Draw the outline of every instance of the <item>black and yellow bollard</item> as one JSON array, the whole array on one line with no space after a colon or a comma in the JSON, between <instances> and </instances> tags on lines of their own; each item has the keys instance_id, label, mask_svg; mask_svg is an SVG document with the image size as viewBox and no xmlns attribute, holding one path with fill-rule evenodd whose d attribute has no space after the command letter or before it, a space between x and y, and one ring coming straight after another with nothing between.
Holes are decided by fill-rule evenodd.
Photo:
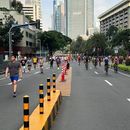
<instances>
[{"instance_id":1,"label":"black and yellow bollard","mask_svg":"<svg viewBox=\"0 0 130 130\"><path fill-rule=\"evenodd\" d=\"M24 130L29 130L29 96L24 96L23 99L23 111L24 125Z\"/></svg>"},{"instance_id":2,"label":"black and yellow bollard","mask_svg":"<svg viewBox=\"0 0 130 130\"><path fill-rule=\"evenodd\" d=\"M56 74L53 74L52 81L53 79L53 93L56 93Z\"/></svg>"},{"instance_id":3,"label":"black and yellow bollard","mask_svg":"<svg viewBox=\"0 0 130 130\"><path fill-rule=\"evenodd\" d=\"M43 84L40 84L39 87L39 113L42 114L44 113L44 88Z\"/></svg>"},{"instance_id":4,"label":"black and yellow bollard","mask_svg":"<svg viewBox=\"0 0 130 130\"><path fill-rule=\"evenodd\" d=\"M47 101L51 101L51 87L50 82L50 78L48 78L47 81Z\"/></svg>"}]
</instances>

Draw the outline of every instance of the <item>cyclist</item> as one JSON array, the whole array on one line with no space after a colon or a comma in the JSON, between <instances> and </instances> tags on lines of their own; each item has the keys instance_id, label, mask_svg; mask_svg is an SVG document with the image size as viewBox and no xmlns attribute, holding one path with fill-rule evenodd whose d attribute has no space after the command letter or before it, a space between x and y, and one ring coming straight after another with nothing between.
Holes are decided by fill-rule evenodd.
<instances>
[{"instance_id":1,"label":"cyclist","mask_svg":"<svg viewBox=\"0 0 130 130\"><path fill-rule=\"evenodd\" d=\"M107 57L105 57L104 62L104 68L106 72L106 74L108 74L109 62L109 58Z\"/></svg>"},{"instance_id":2,"label":"cyclist","mask_svg":"<svg viewBox=\"0 0 130 130\"><path fill-rule=\"evenodd\" d=\"M94 59L94 64L95 68L97 68L98 60L98 58L96 56Z\"/></svg>"},{"instance_id":3,"label":"cyclist","mask_svg":"<svg viewBox=\"0 0 130 130\"><path fill-rule=\"evenodd\" d=\"M8 77L8 73L10 73L10 78L12 83L13 93L13 97L16 97L17 83L17 82L20 76L21 79L22 77L22 68L20 62L16 61L16 56L14 55L11 56L11 61L8 65L5 72L5 77L7 78Z\"/></svg>"},{"instance_id":4,"label":"cyclist","mask_svg":"<svg viewBox=\"0 0 130 130\"><path fill-rule=\"evenodd\" d=\"M59 55L56 59L57 68L58 70L61 62L61 61L59 57Z\"/></svg>"},{"instance_id":5,"label":"cyclist","mask_svg":"<svg viewBox=\"0 0 130 130\"><path fill-rule=\"evenodd\" d=\"M118 70L118 68L119 60L117 56L114 58L114 71L117 72Z\"/></svg>"},{"instance_id":6,"label":"cyclist","mask_svg":"<svg viewBox=\"0 0 130 130\"><path fill-rule=\"evenodd\" d=\"M88 56L84 56L84 61L86 70L88 70L89 57Z\"/></svg>"},{"instance_id":7,"label":"cyclist","mask_svg":"<svg viewBox=\"0 0 130 130\"><path fill-rule=\"evenodd\" d=\"M79 66L80 64L81 59L80 55L78 55L77 59Z\"/></svg>"}]
</instances>

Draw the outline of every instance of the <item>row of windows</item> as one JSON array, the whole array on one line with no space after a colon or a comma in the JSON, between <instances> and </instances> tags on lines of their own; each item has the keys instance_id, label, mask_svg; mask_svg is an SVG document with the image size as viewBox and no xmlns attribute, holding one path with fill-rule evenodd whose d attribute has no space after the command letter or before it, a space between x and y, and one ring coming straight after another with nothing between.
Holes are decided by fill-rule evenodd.
<instances>
[{"instance_id":1,"label":"row of windows","mask_svg":"<svg viewBox=\"0 0 130 130\"><path fill-rule=\"evenodd\" d=\"M29 37L31 40L33 37L34 36L30 33L26 32L26 37Z\"/></svg>"},{"instance_id":2,"label":"row of windows","mask_svg":"<svg viewBox=\"0 0 130 130\"><path fill-rule=\"evenodd\" d=\"M26 41L26 46L28 47L32 47L33 45L33 43L28 41Z\"/></svg>"}]
</instances>

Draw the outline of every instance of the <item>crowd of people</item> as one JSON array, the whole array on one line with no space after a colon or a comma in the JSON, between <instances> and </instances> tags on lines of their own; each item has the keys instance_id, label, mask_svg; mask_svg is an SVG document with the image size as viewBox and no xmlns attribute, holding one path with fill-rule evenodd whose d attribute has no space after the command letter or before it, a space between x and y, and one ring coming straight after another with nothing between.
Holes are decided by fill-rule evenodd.
<instances>
[{"instance_id":1,"label":"crowd of people","mask_svg":"<svg viewBox=\"0 0 130 130\"><path fill-rule=\"evenodd\" d=\"M45 58L41 57L39 57L35 56L31 58L29 56L28 58L25 56L21 58L18 60L17 61L16 55L12 55L10 59L10 61L7 66L6 68L5 75L6 79L9 75L12 85L13 93L13 97L16 97L17 84L17 80L18 82L19 78L22 78L23 73L30 73L33 67L34 70L38 69L36 68L40 69L40 73L44 73L44 68ZM62 62L64 61L68 63L70 61L70 57L68 56L62 57L64 56L53 56L49 58L50 69L54 68L53 67L54 61L56 62L57 68L58 69L59 69Z\"/></svg>"},{"instance_id":2,"label":"crowd of people","mask_svg":"<svg viewBox=\"0 0 130 130\"><path fill-rule=\"evenodd\" d=\"M74 56L74 58L78 63L79 66L82 60L83 61L85 65L85 67L88 71L88 66L91 61L92 63L96 69L98 65L99 67L103 66L101 65L104 64L104 69L106 73L107 74L108 74L108 70L111 66L111 69L113 67L115 72L119 72L118 71L119 57L117 56L112 57L114 56L110 57L112 56L89 56L85 54L84 55L76 54L78 55Z\"/></svg>"}]
</instances>

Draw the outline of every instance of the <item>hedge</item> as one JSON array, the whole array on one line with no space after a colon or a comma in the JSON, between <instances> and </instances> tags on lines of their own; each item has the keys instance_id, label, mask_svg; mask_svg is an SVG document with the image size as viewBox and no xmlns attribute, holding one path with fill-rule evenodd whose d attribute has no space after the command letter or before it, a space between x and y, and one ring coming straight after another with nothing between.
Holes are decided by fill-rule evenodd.
<instances>
[{"instance_id":1,"label":"hedge","mask_svg":"<svg viewBox=\"0 0 130 130\"><path fill-rule=\"evenodd\" d=\"M124 71L126 71L130 72L130 66L126 66L125 64L120 64L118 65L119 69L120 69Z\"/></svg>"}]
</instances>

